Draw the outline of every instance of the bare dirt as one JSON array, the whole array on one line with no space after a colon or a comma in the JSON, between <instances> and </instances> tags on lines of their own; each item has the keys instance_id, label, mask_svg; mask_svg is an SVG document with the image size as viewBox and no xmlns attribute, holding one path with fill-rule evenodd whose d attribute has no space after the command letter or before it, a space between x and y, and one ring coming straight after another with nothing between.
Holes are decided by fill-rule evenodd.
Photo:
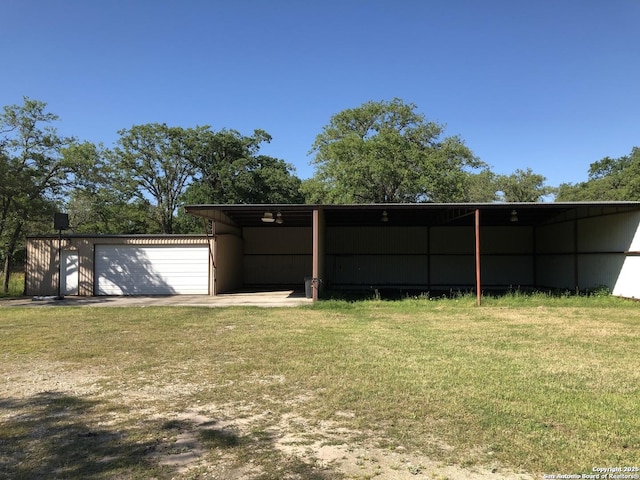
<instances>
[{"instance_id":1,"label":"bare dirt","mask_svg":"<svg viewBox=\"0 0 640 480\"><path fill-rule=\"evenodd\" d=\"M398 445L383 449L375 431L367 432L347 430L334 421L311 422L295 413L295 403L304 402L305 398L292 399L290 413L282 414L260 411L248 399L236 404L196 404L184 407L180 401L193 391L194 385L174 383L156 388L120 387L117 399L113 398L113 389L103 387L101 369L79 370L63 363L37 362L19 364L9 361L0 365L0 399L13 399L14 409L0 403L0 423L18 419L29 411L29 400L51 392L98 403L115 402L129 407L116 413L102 413L92 420L94 427L87 435L113 435L113 430L145 421L151 422L160 420L169 427L166 434L149 449L146 460L166 467L175 479L209 478L230 480L277 477L264 475L269 468L263 465L258 455L238 458L233 447L241 439L255 434L257 430L268 436L272 457L311 466L314 476L297 473L288 474L283 478L323 478L411 480L415 479L446 480L533 480L533 475L505 471L496 465L468 468L452 465L446 465ZM336 418L354 415L349 412L336 412ZM219 447L215 455L210 452L212 443ZM2 470L2 457L0 453L0 474Z\"/></svg>"}]
</instances>

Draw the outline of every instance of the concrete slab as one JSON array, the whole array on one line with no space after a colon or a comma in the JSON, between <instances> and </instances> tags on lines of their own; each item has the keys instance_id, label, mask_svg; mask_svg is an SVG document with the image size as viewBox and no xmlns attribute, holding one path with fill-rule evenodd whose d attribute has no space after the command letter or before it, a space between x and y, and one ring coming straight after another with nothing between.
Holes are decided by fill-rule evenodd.
<instances>
[{"instance_id":1,"label":"concrete slab","mask_svg":"<svg viewBox=\"0 0 640 480\"><path fill-rule=\"evenodd\" d=\"M275 291L243 292L224 294L215 296L203 295L142 296L97 296L91 297L67 296L59 300L52 296L48 297L24 297L16 299L0 299L0 307L39 307L62 306L111 307L138 307L161 306L186 306L209 307L247 306L264 307L292 307L312 304L312 300L305 297L304 293L293 290L279 290Z\"/></svg>"}]
</instances>

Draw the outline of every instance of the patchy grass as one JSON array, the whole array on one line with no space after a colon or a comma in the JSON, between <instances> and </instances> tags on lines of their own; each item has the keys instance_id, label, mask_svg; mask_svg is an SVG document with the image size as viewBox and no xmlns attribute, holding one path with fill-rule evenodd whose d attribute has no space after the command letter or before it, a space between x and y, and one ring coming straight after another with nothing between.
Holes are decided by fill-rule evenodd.
<instances>
[{"instance_id":1,"label":"patchy grass","mask_svg":"<svg viewBox=\"0 0 640 480\"><path fill-rule=\"evenodd\" d=\"M225 478L384 478L380 459L393 454L393 470L414 474L416 469L437 479L432 467L408 460L412 454L471 469L489 466L525 473L590 473L594 466L633 466L640 456L640 356L640 304L607 296L559 298L517 295L485 299L484 307L476 308L474 297L462 296L448 300L409 299L397 302L323 301L310 308L279 309L123 308L3 308L0 312L0 375L8 381L0 393L0 476L23 477L52 475L67 478L173 478L197 478L215 470ZM340 459L324 460L318 454L331 446L348 444L358 453L352 462L362 475L339 469Z\"/></svg>"}]
</instances>

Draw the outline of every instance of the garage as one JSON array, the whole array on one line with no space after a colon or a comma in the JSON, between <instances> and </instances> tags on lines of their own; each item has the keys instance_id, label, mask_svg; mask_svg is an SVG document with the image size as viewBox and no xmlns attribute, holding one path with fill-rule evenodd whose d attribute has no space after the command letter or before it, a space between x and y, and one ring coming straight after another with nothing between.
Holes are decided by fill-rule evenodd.
<instances>
[{"instance_id":1,"label":"garage","mask_svg":"<svg viewBox=\"0 0 640 480\"><path fill-rule=\"evenodd\" d=\"M59 237L51 235L27 237L27 259L25 271L25 295L55 295L59 293L65 296L166 295L209 295L213 293L213 240L205 235L82 235L70 234Z\"/></svg>"},{"instance_id":2,"label":"garage","mask_svg":"<svg viewBox=\"0 0 640 480\"><path fill-rule=\"evenodd\" d=\"M209 276L208 248L204 246L146 246L124 245L95 245L95 278L97 295L163 295L186 294L208 294Z\"/></svg>"}]
</instances>

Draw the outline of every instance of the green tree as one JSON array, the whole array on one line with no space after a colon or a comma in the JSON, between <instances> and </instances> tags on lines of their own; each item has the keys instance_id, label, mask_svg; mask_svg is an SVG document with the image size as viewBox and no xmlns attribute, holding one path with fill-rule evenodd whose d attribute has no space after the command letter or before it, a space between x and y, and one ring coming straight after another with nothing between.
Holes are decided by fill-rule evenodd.
<instances>
[{"instance_id":1,"label":"green tree","mask_svg":"<svg viewBox=\"0 0 640 480\"><path fill-rule=\"evenodd\" d=\"M173 223L181 196L192 179L194 171L190 157L193 153L195 146L192 142L196 139L191 130L154 123L134 126L129 129L119 130L118 146L114 151L117 159L115 163L122 173L129 176L134 186L133 193L141 202L154 201L155 219L162 233L174 233Z\"/></svg>"},{"instance_id":2,"label":"green tree","mask_svg":"<svg viewBox=\"0 0 640 480\"><path fill-rule=\"evenodd\" d=\"M575 184L564 183L558 188L556 196L557 201L640 201L640 148L634 146L630 154L616 159L606 157L589 165L588 181Z\"/></svg>"},{"instance_id":3,"label":"green tree","mask_svg":"<svg viewBox=\"0 0 640 480\"><path fill-rule=\"evenodd\" d=\"M545 196L552 193L553 189L545 185L546 178L539 174L534 173L530 167L525 171L518 169L513 173L509 175L498 175L495 180L497 190L502 193L501 200L507 202L537 202L542 201Z\"/></svg>"},{"instance_id":4,"label":"green tree","mask_svg":"<svg viewBox=\"0 0 640 480\"><path fill-rule=\"evenodd\" d=\"M67 162L62 154L63 149L75 141L71 138L64 138L58 135L56 129L50 125L58 120L57 116L46 111L46 103L24 97L23 105L5 106L0 117L0 189L0 258L3 264L2 291L6 292L8 288L8 280L13 258L24 235L41 230L44 221L48 225L52 224L53 213L70 188L82 174L81 169L87 165L77 165Z\"/></svg>"},{"instance_id":5,"label":"green tree","mask_svg":"<svg viewBox=\"0 0 640 480\"><path fill-rule=\"evenodd\" d=\"M490 203L499 200L497 192L496 176L487 166L476 173L469 173L466 180L466 197L461 201L475 203L481 202Z\"/></svg>"},{"instance_id":6,"label":"green tree","mask_svg":"<svg viewBox=\"0 0 640 480\"><path fill-rule=\"evenodd\" d=\"M71 192L66 204L66 209L69 214L71 226L76 233L125 234L148 233L160 233L160 228L154 219L153 208L148 200L138 198L135 194L135 187L117 166L112 152L101 145L97 146L89 142L69 146L62 152L67 161L74 164L85 164L92 165L91 169L84 174L83 178Z\"/></svg>"},{"instance_id":7,"label":"green tree","mask_svg":"<svg viewBox=\"0 0 640 480\"><path fill-rule=\"evenodd\" d=\"M443 137L444 126L426 120L424 116L416 112L416 106L396 99L388 102L368 102L356 108L345 110L333 116L328 124L316 138L311 150L315 157L312 163L317 167L312 181L305 183L304 192L315 199L330 203L444 202L463 201L469 196L470 172L485 165L476 158L459 137Z\"/></svg>"},{"instance_id":8,"label":"green tree","mask_svg":"<svg viewBox=\"0 0 640 480\"><path fill-rule=\"evenodd\" d=\"M261 130L255 130L252 136L244 136L233 130L223 130L215 132L207 128L199 128L197 132L197 153L192 160L192 164L196 170L198 180L197 185L192 186L191 200L199 199L201 203L301 203L304 199L300 192L301 180L293 174L293 167L280 159L259 154L262 143L268 143L271 139L270 135Z\"/></svg>"}]
</instances>

